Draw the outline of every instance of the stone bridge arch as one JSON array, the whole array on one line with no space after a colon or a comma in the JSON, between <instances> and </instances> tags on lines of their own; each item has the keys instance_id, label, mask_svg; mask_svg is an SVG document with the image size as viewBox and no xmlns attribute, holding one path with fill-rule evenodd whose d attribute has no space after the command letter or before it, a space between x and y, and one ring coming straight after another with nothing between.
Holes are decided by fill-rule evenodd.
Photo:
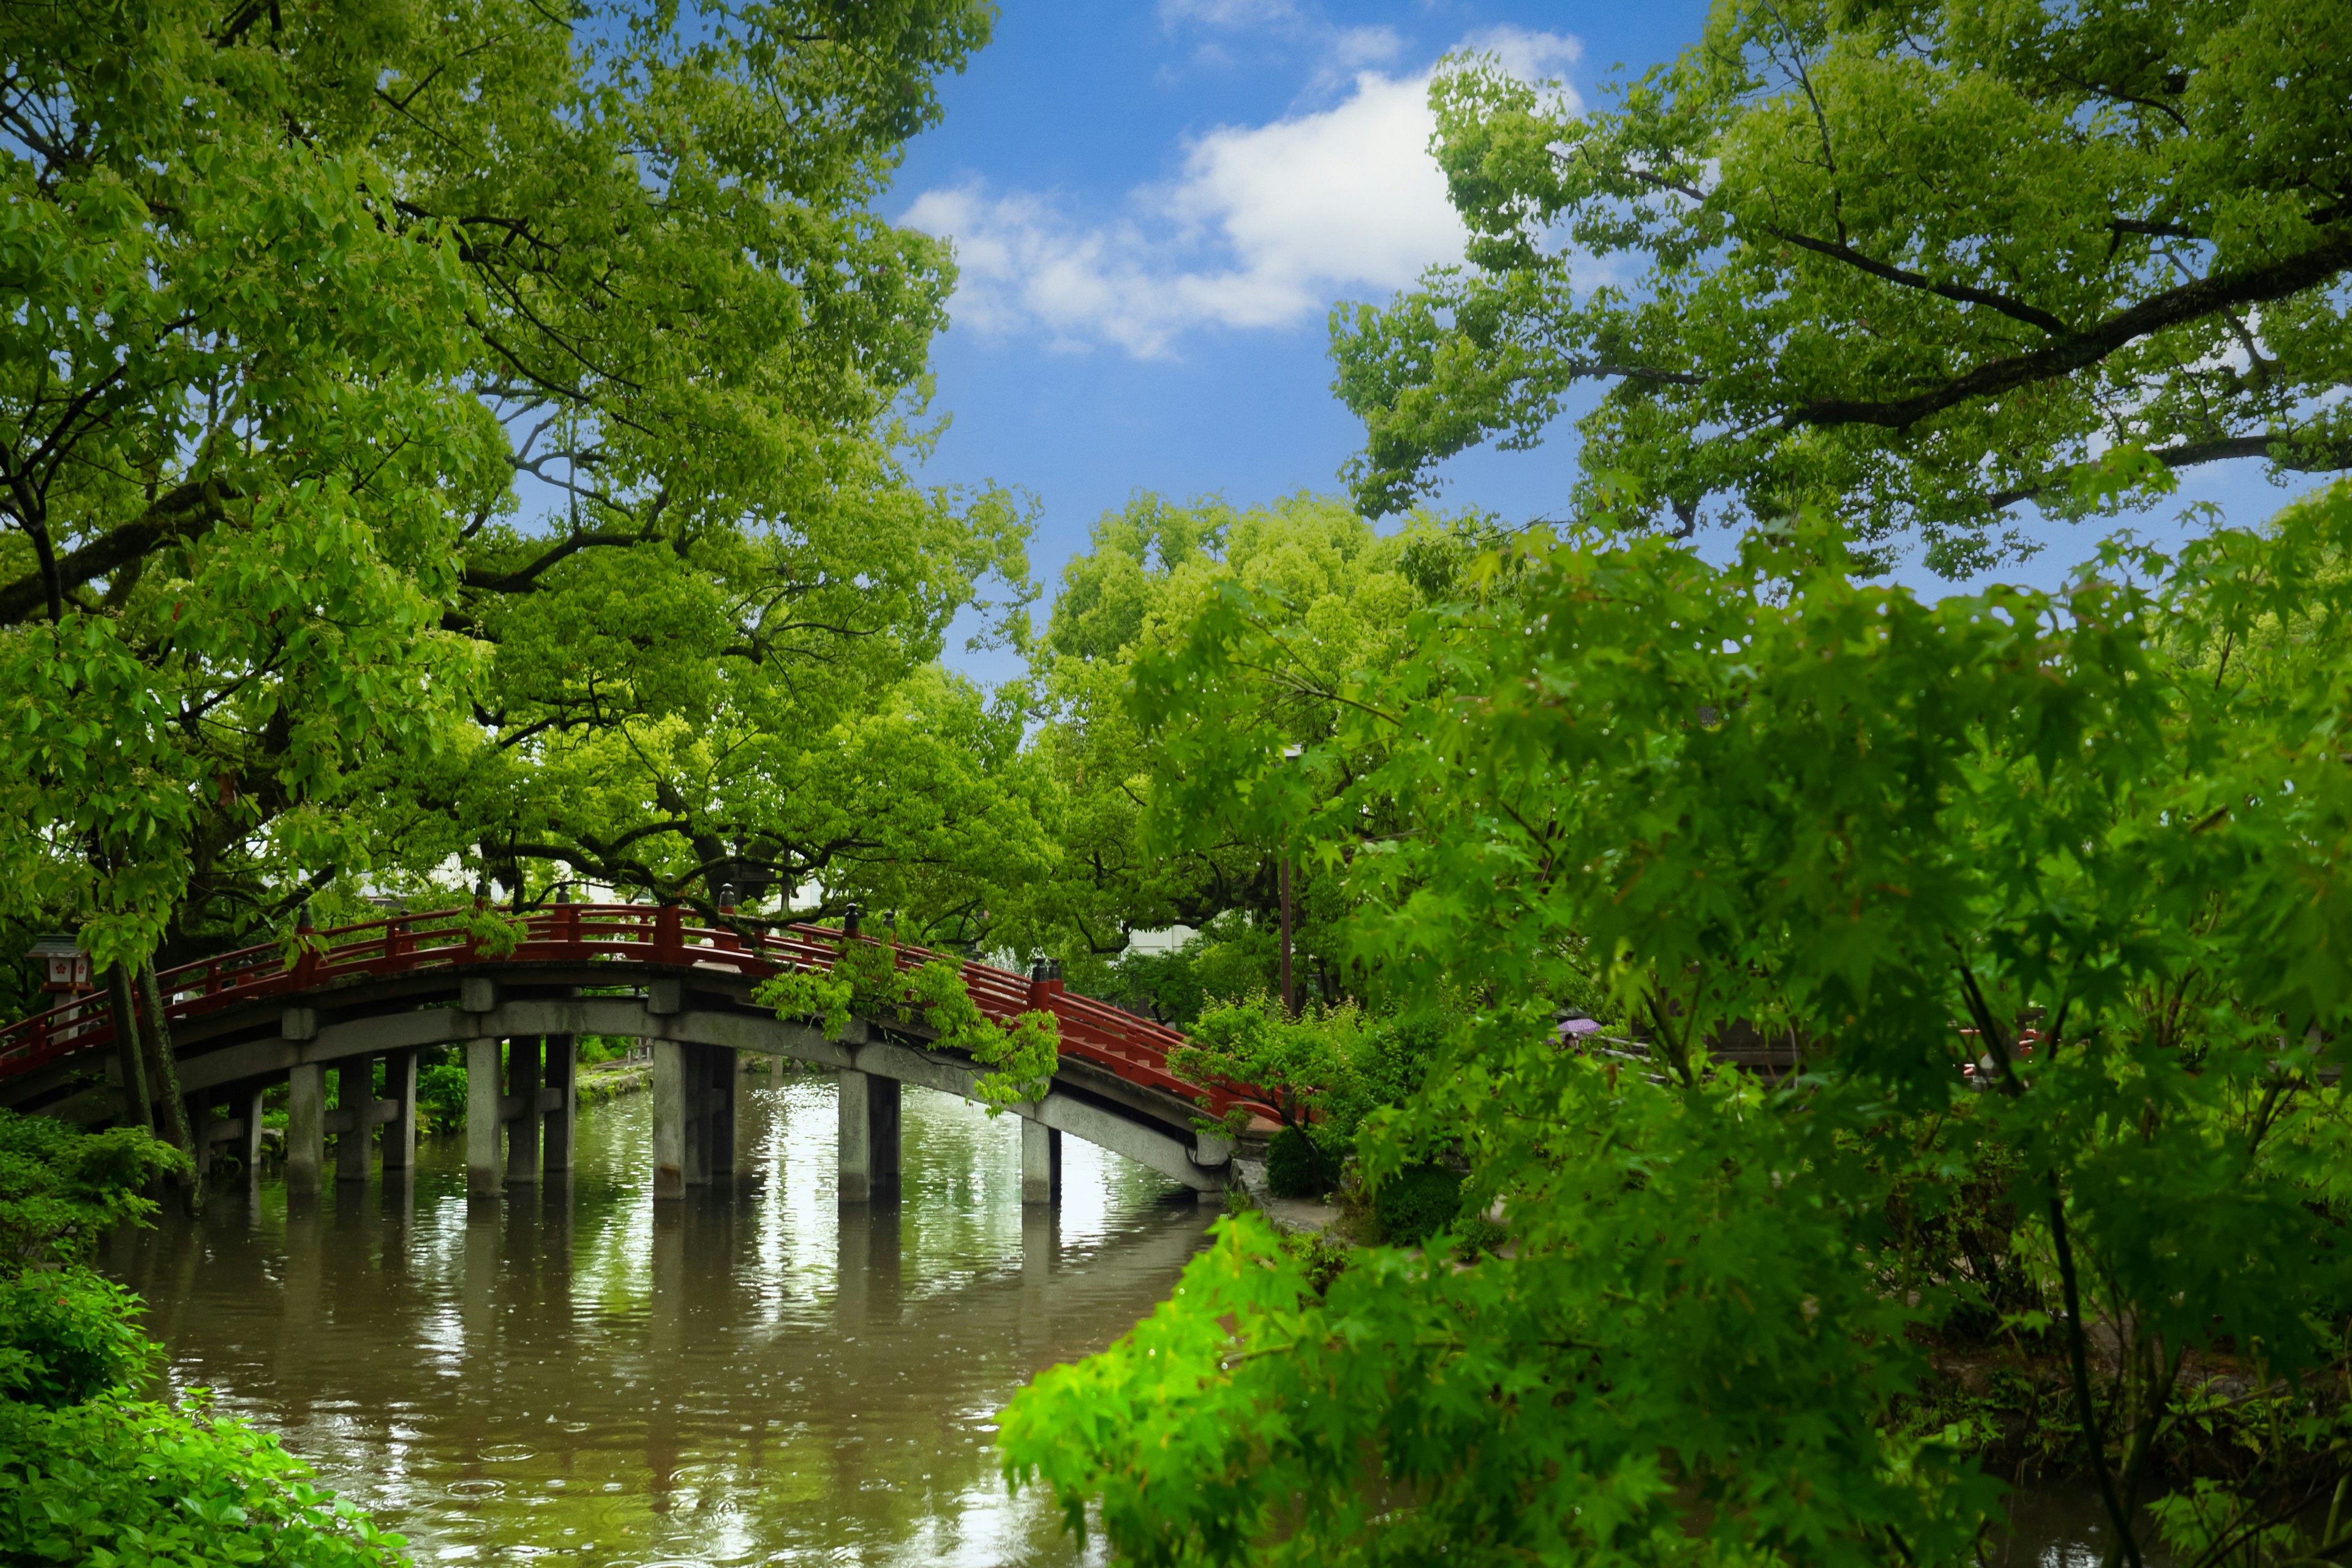
<instances>
[{"instance_id":1,"label":"stone bridge arch","mask_svg":"<svg viewBox=\"0 0 2352 1568\"><path fill-rule=\"evenodd\" d=\"M324 1177L324 1137L340 1132L338 1178L364 1178L370 1163L369 1128L382 1122L385 1167L413 1163L418 1054L437 1046L461 1048L468 1064L468 1190L482 1194L571 1169L576 1039L586 1034L642 1039L654 1047L656 1197L736 1174L734 1105L743 1057L766 1055L831 1068L841 1076L841 1197L847 1203L897 1195L899 1089L908 1084L967 1097L985 1068L939 1045L922 1025L859 1016L836 1038L810 1022L781 1020L751 999L759 982L783 968L825 968L856 934L802 925L779 933L685 927L675 907L561 906L531 915L513 950L493 958L468 937L466 910L399 917L314 934L290 967L275 946L224 955L163 974L174 1062L204 1160L222 1142L258 1152L261 1093L280 1081L289 1085L288 1172L291 1190L314 1189ZM1216 1109L1249 1102L1226 1090L1204 1091L1172 1076L1166 1061L1180 1035L1042 982L969 963L962 969L975 1002L1000 1023L1031 1008L1055 1016L1064 1046L1049 1092L1009 1110L1023 1121L1024 1201L1049 1201L1058 1183L1060 1137L1081 1137L1202 1193L1224 1187L1232 1146L1195 1127L1205 1091ZM142 1073L102 1002L80 1001L0 1030L0 1103L95 1125L126 1115ZM324 1074L339 1073L339 1109L325 1110ZM940 956L901 948L902 969ZM377 1061L387 1064L383 1098L373 1088Z\"/></svg>"}]
</instances>

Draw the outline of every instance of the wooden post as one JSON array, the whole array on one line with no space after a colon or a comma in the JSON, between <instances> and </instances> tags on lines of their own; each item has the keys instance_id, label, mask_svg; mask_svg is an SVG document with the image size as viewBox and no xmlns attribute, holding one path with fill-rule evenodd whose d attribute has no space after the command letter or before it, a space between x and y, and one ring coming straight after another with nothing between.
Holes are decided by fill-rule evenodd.
<instances>
[{"instance_id":1,"label":"wooden post","mask_svg":"<svg viewBox=\"0 0 2352 1568\"><path fill-rule=\"evenodd\" d=\"M256 1081L233 1091L230 1103L242 1119L243 1126L240 1142L245 1164L246 1179L249 1184L257 1180L260 1164L265 1086Z\"/></svg>"},{"instance_id":2,"label":"wooden post","mask_svg":"<svg viewBox=\"0 0 2352 1568\"><path fill-rule=\"evenodd\" d=\"M1039 1122L1024 1119L1021 1121L1022 1145L1022 1201L1024 1205L1056 1204L1061 1192L1062 1133Z\"/></svg>"},{"instance_id":3,"label":"wooden post","mask_svg":"<svg viewBox=\"0 0 2352 1568\"><path fill-rule=\"evenodd\" d=\"M684 1195L686 1170L686 1117L687 1075L684 1058L685 1047L674 1040L656 1039L651 1042L653 1114L654 1197L658 1201L681 1199Z\"/></svg>"},{"instance_id":4,"label":"wooden post","mask_svg":"<svg viewBox=\"0 0 2352 1568\"><path fill-rule=\"evenodd\" d=\"M707 1048L706 1079L708 1101L706 1146L707 1178L712 1184L731 1187L734 1182L737 1128L737 1094L740 1073L737 1049L713 1047Z\"/></svg>"},{"instance_id":5,"label":"wooden post","mask_svg":"<svg viewBox=\"0 0 2352 1568\"><path fill-rule=\"evenodd\" d=\"M731 1165L738 1185L751 1185L760 1181L762 1173L758 1147L764 1110L751 1096L751 1085L743 1078L753 1073L766 1074L772 1070L774 1058L760 1052L737 1052L740 1073L736 1081Z\"/></svg>"},{"instance_id":6,"label":"wooden post","mask_svg":"<svg viewBox=\"0 0 2352 1568\"><path fill-rule=\"evenodd\" d=\"M550 1177L567 1174L573 1169L573 1131L576 1110L577 1047L574 1036L560 1035L547 1037L540 1102L543 1117L541 1142L543 1170Z\"/></svg>"},{"instance_id":7,"label":"wooden post","mask_svg":"<svg viewBox=\"0 0 2352 1568\"><path fill-rule=\"evenodd\" d=\"M214 1107L222 1099L221 1090L204 1090L191 1097L190 1121L194 1138L194 1179L200 1187L206 1182L211 1173L215 1129L219 1120L213 1115Z\"/></svg>"},{"instance_id":8,"label":"wooden post","mask_svg":"<svg viewBox=\"0 0 2352 1568\"><path fill-rule=\"evenodd\" d=\"M709 1086L709 1048L698 1044L688 1043L680 1045L684 1141L683 1182L688 1187L708 1185L710 1179L710 1117L712 1096Z\"/></svg>"},{"instance_id":9,"label":"wooden post","mask_svg":"<svg viewBox=\"0 0 2352 1568\"><path fill-rule=\"evenodd\" d=\"M894 1201L899 1196L899 1084L896 1080L845 1068L841 1071L838 1101L838 1199L845 1204Z\"/></svg>"}]
</instances>

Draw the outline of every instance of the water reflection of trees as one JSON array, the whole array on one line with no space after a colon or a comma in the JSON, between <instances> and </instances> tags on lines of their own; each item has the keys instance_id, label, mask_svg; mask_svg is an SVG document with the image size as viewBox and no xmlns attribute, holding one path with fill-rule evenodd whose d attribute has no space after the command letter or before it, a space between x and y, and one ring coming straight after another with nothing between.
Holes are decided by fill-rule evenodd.
<instances>
[{"instance_id":1,"label":"water reflection of trees","mask_svg":"<svg viewBox=\"0 0 2352 1568\"><path fill-rule=\"evenodd\" d=\"M908 1558L1055 1554L1051 1518L1003 1500L990 1438L996 1403L1037 1367L1097 1349L1163 1296L1200 1237L1203 1215L1159 1204L1160 1178L1108 1161L1061 1217L1019 1207L1017 1129L940 1096L910 1095L907 1200L896 1208L840 1212L833 1200L830 1085L802 1079L751 1094L767 1186L752 1202L713 1194L656 1208L640 1175L650 1169L644 1107L625 1102L585 1120L575 1182L540 1199L468 1204L458 1180L429 1161L411 1184L347 1189L303 1210L266 1191L249 1213L226 1204L200 1233L181 1226L128 1240L117 1266L158 1300L152 1329L173 1348L180 1377L219 1386L226 1406L267 1421L394 1525L442 1546L576 1547L721 1557L828 1546Z\"/></svg>"}]
</instances>

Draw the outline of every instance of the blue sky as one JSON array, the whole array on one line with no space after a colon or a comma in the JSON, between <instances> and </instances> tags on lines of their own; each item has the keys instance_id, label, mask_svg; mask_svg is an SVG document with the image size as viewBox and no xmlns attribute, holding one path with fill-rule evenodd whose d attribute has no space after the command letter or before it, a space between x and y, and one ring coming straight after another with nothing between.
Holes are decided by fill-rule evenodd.
<instances>
[{"instance_id":1,"label":"blue sky","mask_svg":"<svg viewBox=\"0 0 2352 1568\"><path fill-rule=\"evenodd\" d=\"M1524 75L1559 76L1587 106L1617 64L1636 74L1696 38L1706 7L1696 0L1636 5L1539 5L1476 0L1316 5L1313 0L1168 0L1084 5L1004 0L995 39L964 75L943 83L946 123L915 142L883 210L894 218L955 237L963 273L948 333L935 345L936 413L952 421L922 477L933 482L999 481L1026 490L1040 508L1032 569L1049 592L1095 519L1140 488L1182 498L1214 491L1244 505L1306 488L1332 491L1361 429L1330 395L1324 320L1337 300L1383 300L1429 264L1455 258L1459 235L1423 145L1429 130L1422 84L1439 56L1465 45L1496 50ZM1469 453L1448 467L1442 505L1482 507L1517 521L1558 509L1573 475L1572 431L1530 454ZM2264 515L2284 499L2247 463L2188 475L2180 500L2216 500L2234 519ZM2090 533L2053 528L2043 556L2001 575L2048 582L2089 550ZM1004 654L954 657L983 679L1013 673ZM2138 525L2164 535L2169 507Z\"/></svg>"}]
</instances>

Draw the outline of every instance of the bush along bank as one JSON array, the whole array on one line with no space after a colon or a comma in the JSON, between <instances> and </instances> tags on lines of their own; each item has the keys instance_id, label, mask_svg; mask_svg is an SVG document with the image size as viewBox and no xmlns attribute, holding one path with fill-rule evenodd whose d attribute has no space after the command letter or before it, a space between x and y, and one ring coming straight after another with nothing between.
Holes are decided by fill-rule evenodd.
<instances>
[{"instance_id":1,"label":"bush along bank","mask_svg":"<svg viewBox=\"0 0 2352 1568\"><path fill-rule=\"evenodd\" d=\"M1926 1370L1911 1391L1888 1401L1877 1414L1882 1436L1895 1448L1958 1460L2009 1484L2062 1482L2095 1491L2066 1327L2067 1294L2050 1226L2021 1195L2028 1163L1974 1100L1930 1116L1885 1118L1875 1129L1881 1197L1873 1214L1855 1215L1880 1299L1909 1304L1916 1318L1906 1334ZM2257 1342L2172 1342L2161 1331L2084 1299L2084 1382L2112 1482L2147 1503L2147 1532L2185 1564L2283 1564L2315 1542L2352 1548L2352 1334L2340 1307L2326 1318L2340 1353L2292 1377ZM1508 1210L1468 1202L1465 1149L1443 1142L1384 1149L1408 1074L1380 1075L1382 1061L1411 1058L1372 1039L1385 1026L1357 1013L1310 1009L1296 1019L1263 1001L1213 1005L1186 1064L1192 1073L1240 1081L1250 1069L1265 1071L1284 1120L1270 1134L1261 1121L1247 1141L1264 1151L1264 1178L1235 1207L1256 1207L1256 1200L1322 1200L1318 1216L1266 1204L1282 1247L1321 1299L1349 1272L1390 1266L1366 1247L1445 1258L1452 1268L1517 1255ZM2343 1117L2341 1085L2275 1075L2253 1100L2258 1129L2278 1156L2314 1172L2306 1200L2342 1224L2352 1206L2336 1194L2326 1132ZM1708 1069L1729 1084L1747 1082L1734 1068ZM1603 1037L1620 1047L1633 1035L1623 1025Z\"/></svg>"},{"instance_id":2,"label":"bush along bank","mask_svg":"<svg viewBox=\"0 0 2352 1568\"><path fill-rule=\"evenodd\" d=\"M2182 1564L2263 1568L2337 1560L2314 1544L2352 1548L2352 1353L2286 1376L2253 1346L2225 1339L2200 1346L2168 1345L2160 1335L2095 1310L2086 1314L2084 1374L2114 1475L2130 1477L2150 1537ZM1913 1392L1885 1405L1880 1425L1895 1447L1961 1458L2006 1484L2067 1483L2093 1496L2099 1479L2088 1464L2064 1323L2061 1268L2047 1228L2011 1200L2020 1163L1997 1140L1970 1139L1973 1168L1963 1180L1897 1180L1873 1227L1881 1289L1925 1310L1907 1336L1927 1369ZM1515 1248L1510 1227L1464 1203L1465 1175L1448 1163L1402 1163L1376 1183L1362 1179L1362 1151L1344 1162L1330 1226L1278 1239L1319 1299L1353 1269L1383 1267L1366 1245L1444 1255L1457 1270ZM1965 1134L1973 1118L1964 1113L1884 1129L1933 1154ZM1284 1141L1305 1142L1296 1128L1267 1140L1269 1174Z\"/></svg>"},{"instance_id":3,"label":"bush along bank","mask_svg":"<svg viewBox=\"0 0 2352 1568\"><path fill-rule=\"evenodd\" d=\"M2264 1379L2260 1366L2228 1355L2184 1355L2182 1373L2155 1431L2143 1477L2153 1489L2178 1493L2215 1487L2274 1499L2275 1506L2293 1514L2325 1503L2344 1480L2352 1449L2352 1404L2341 1379ZM2083 1466L2083 1436L2073 1399L2070 1369L2063 1351L2045 1338L2021 1337L2011 1345L1933 1352L1934 1375L1921 1394L1896 1406L1893 1423L1906 1435L1940 1441L1975 1457L1987 1470L2012 1483L2090 1479ZM2112 1352L2094 1360L2095 1403L2103 1428L2115 1430L2133 1415L2118 1394ZM2112 1348L2113 1332L2094 1336Z\"/></svg>"},{"instance_id":4,"label":"bush along bank","mask_svg":"<svg viewBox=\"0 0 2352 1568\"><path fill-rule=\"evenodd\" d=\"M388 1568L407 1563L401 1538L378 1530L363 1513L311 1485L310 1470L269 1436L212 1411L201 1393L181 1399L150 1397L162 1350L140 1331L141 1300L88 1267L91 1247L114 1225L147 1222L155 1206L142 1193L156 1178L185 1171L184 1156L137 1129L83 1134L53 1121L0 1110L0 1561L11 1563L233 1563L258 1568Z\"/></svg>"}]
</instances>

